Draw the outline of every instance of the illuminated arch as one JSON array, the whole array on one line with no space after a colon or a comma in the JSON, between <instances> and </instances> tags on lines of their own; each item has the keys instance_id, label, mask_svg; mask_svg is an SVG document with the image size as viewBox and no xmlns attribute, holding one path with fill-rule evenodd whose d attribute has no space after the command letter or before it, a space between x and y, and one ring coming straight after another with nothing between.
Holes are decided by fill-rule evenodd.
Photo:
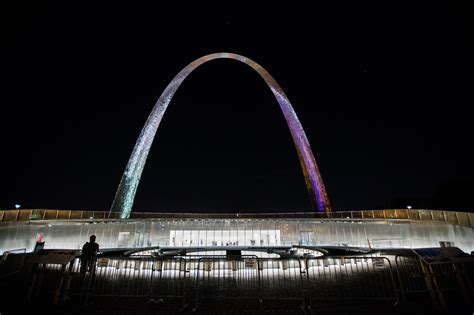
<instances>
[{"instance_id":1,"label":"illuminated arch","mask_svg":"<svg viewBox=\"0 0 474 315\"><path fill-rule=\"evenodd\" d=\"M303 129L288 99L274 78L262 67L252 60L241 55L230 53L216 53L201 57L191 63L178 73L166 88L156 103L145 124L136 143L124 173L109 212L119 212L122 219L129 218L137 189L151 145L164 113L175 92L187 76L199 66L211 60L224 58L241 61L255 70L264 79L276 98L284 115L292 136L299 158L313 210L330 212L331 208L323 182L310 146Z\"/></svg>"}]
</instances>

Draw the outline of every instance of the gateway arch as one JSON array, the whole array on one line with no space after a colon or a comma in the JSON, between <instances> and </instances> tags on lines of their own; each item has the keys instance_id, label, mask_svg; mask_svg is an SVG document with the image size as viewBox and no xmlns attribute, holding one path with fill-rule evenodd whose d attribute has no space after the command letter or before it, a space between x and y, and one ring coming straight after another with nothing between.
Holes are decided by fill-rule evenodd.
<instances>
[{"instance_id":1,"label":"gateway arch","mask_svg":"<svg viewBox=\"0 0 474 315\"><path fill-rule=\"evenodd\" d=\"M319 169L304 131L288 99L281 88L272 76L261 66L252 60L241 55L230 53L215 53L198 58L183 69L176 75L163 92L153 108L142 130L136 143L123 175L111 207L110 212L120 212L120 218L125 219L130 217L136 192L151 145L163 116L175 92L187 76L199 66L209 61L217 59L233 59L244 63L252 68L262 77L273 93L284 115L293 139L299 158L313 210L323 212L331 212L331 208Z\"/></svg>"}]
</instances>

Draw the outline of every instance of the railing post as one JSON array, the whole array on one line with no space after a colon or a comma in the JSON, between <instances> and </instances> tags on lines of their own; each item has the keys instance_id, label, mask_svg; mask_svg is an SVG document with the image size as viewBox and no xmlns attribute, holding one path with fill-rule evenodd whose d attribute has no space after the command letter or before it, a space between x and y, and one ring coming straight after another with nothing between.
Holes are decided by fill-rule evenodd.
<instances>
[{"instance_id":1,"label":"railing post","mask_svg":"<svg viewBox=\"0 0 474 315\"><path fill-rule=\"evenodd\" d=\"M37 281L37 275L39 271L38 264L36 263L34 263L31 267L29 271L29 275L27 278L27 284L29 281L29 286L27 290L27 294L26 298L27 302L31 302L35 285Z\"/></svg>"},{"instance_id":2,"label":"railing post","mask_svg":"<svg viewBox=\"0 0 474 315\"><path fill-rule=\"evenodd\" d=\"M389 272L392 286L393 289L396 297L398 302L399 299L399 296L397 290L396 284L395 283L395 279L392 270L392 266L390 260L386 257L382 257L382 259L385 259L388 264L389 268Z\"/></svg>"},{"instance_id":3,"label":"railing post","mask_svg":"<svg viewBox=\"0 0 474 315\"><path fill-rule=\"evenodd\" d=\"M455 217L456 219L457 225L460 225L460 222L458 212L456 211L457 212L453 212L455 213Z\"/></svg>"},{"instance_id":4,"label":"railing post","mask_svg":"<svg viewBox=\"0 0 474 315\"><path fill-rule=\"evenodd\" d=\"M96 258L94 257L90 263L90 266L89 275L87 278L87 269L86 272L83 276L86 279L83 279L85 286L85 288L83 284L82 288L85 292L83 306L86 306L88 302L90 292L92 288L94 282L96 270Z\"/></svg>"},{"instance_id":5,"label":"railing post","mask_svg":"<svg viewBox=\"0 0 474 315\"><path fill-rule=\"evenodd\" d=\"M399 262L400 255L396 255L395 258L395 260L397 272L399 282L400 290L401 294L402 302L405 303L407 302L405 293L405 289L402 278L401 273Z\"/></svg>"},{"instance_id":6,"label":"railing post","mask_svg":"<svg viewBox=\"0 0 474 315\"><path fill-rule=\"evenodd\" d=\"M302 267L301 260L299 259L295 259L298 261L299 267L299 271L301 291L302 306L301 306L303 311L306 312L307 305L306 300L306 293L305 295L306 290L305 286L303 282L303 274L306 273L306 270L302 270L303 269ZM304 260L302 261L305 261L305 266L306 266L306 261ZM306 268L306 267L303 268L307 269Z\"/></svg>"},{"instance_id":7,"label":"railing post","mask_svg":"<svg viewBox=\"0 0 474 315\"><path fill-rule=\"evenodd\" d=\"M426 284L430 294L430 296L435 307L439 309L440 308L444 309L445 307L444 299L440 291L439 293L437 283L432 272L432 268L429 265L425 264L421 258L419 258L419 261L421 265L421 268L425 277Z\"/></svg>"},{"instance_id":8,"label":"railing post","mask_svg":"<svg viewBox=\"0 0 474 315\"><path fill-rule=\"evenodd\" d=\"M149 296L150 302L153 298L153 283L155 267L155 259L152 260L148 262L151 263L151 269L149 283Z\"/></svg>"},{"instance_id":9,"label":"railing post","mask_svg":"<svg viewBox=\"0 0 474 315\"><path fill-rule=\"evenodd\" d=\"M456 275L456 278L460 288L464 299L467 304L468 304L471 302L464 280L464 278L468 279L468 277L463 277L463 275L456 263L452 262L453 269Z\"/></svg>"},{"instance_id":10,"label":"railing post","mask_svg":"<svg viewBox=\"0 0 474 315\"><path fill-rule=\"evenodd\" d=\"M199 288L200 274L200 270L201 262L203 262L204 271L205 269L206 271L205 260L205 259L201 257L199 258L198 259L198 265L196 278L194 294L195 294L195 305L192 311L192 312L196 312L198 310L199 306Z\"/></svg>"},{"instance_id":11,"label":"railing post","mask_svg":"<svg viewBox=\"0 0 474 315\"><path fill-rule=\"evenodd\" d=\"M54 293L53 304L55 305L59 304L62 300L62 295L63 289L62 289L66 281L66 264L62 264L60 272L60 279L58 284L57 282L56 288Z\"/></svg>"},{"instance_id":12,"label":"railing post","mask_svg":"<svg viewBox=\"0 0 474 315\"><path fill-rule=\"evenodd\" d=\"M74 258L73 260L69 262L68 267L68 269L65 275L65 281L62 288L61 289L61 294L59 302L62 304L65 303L67 298L68 298L68 294L71 280L71 275L73 268L75 260Z\"/></svg>"},{"instance_id":13,"label":"railing post","mask_svg":"<svg viewBox=\"0 0 474 315\"><path fill-rule=\"evenodd\" d=\"M466 213L467 219L468 219L469 227L473 227L473 221L472 223L471 218L469 214L470 213Z\"/></svg>"},{"instance_id":14,"label":"railing post","mask_svg":"<svg viewBox=\"0 0 474 315\"><path fill-rule=\"evenodd\" d=\"M258 302L259 306L259 312L262 313L263 311L263 296L261 282L261 275L260 273L263 268L261 270L260 263L260 258L258 257L254 258L257 260L257 268L258 282L258 286L259 298Z\"/></svg>"},{"instance_id":15,"label":"railing post","mask_svg":"<svg viewBox=\"0 0 474 315\"><path fill-rule=\"evenodd\" d=\"M187 305L186 300L186 286L187 288L186 278L187 270L186 259L182 258L181 261L182 262L184 263L183 278L182 296L182 306L183 310ZM181 270L180 271L181 273Z\"/></svg>"}]
</instances>

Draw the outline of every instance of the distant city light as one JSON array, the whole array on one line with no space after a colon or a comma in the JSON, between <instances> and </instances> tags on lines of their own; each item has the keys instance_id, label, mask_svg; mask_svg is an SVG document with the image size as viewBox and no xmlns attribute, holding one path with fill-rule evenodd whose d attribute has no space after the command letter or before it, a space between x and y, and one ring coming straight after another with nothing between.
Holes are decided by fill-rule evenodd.
<instances>
[{"instance_id":1,"label":"distant city light","mask_svg":"<svg viewBox=\"0 0 474 315\"><path fill-rule=\"evenodd\" d=\"M407 205L407 209L411 209L413 207L409 205L408 207Z\"/></svg>"},{"instance_id":2,"label":"distant city light","mask_svg":"<svg viewBox=\"0 0 474 315\"><path fill-rule=\"evenodd\" d=\"M15 204L15 208L18 209L22 206L19 204Z\"/></svg>"}]
</instances>

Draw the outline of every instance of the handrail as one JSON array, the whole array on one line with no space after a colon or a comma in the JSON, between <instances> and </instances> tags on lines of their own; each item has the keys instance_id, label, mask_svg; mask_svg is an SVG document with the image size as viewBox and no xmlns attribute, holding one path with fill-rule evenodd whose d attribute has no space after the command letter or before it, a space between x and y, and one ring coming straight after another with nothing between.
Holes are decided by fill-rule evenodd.
<instances>
[{"instance_id":1,"label":"handrail","mask_svg":"<svg viewBox=\"0 0 474 315\"><path fill-rule=\"evenodd\" d=\"M330 213L310 212L278 213L165 213L133 212L129 220L150 219L258 219L299 219L303 218L333 220L355 220L378 219L403 220L414 220L444 222L451 224L474 228L474 213L467 212L420 209L382 209L380 210L335 211ZM106 221L111 220L120 220L119 213L113 213L108 219L108 211L100 211L66 210L46 209L18 209L14 210L0 210L0 222L34 221L39 220L89 220L93 221L102 220Z\"/></svg>"}]
</instances>

